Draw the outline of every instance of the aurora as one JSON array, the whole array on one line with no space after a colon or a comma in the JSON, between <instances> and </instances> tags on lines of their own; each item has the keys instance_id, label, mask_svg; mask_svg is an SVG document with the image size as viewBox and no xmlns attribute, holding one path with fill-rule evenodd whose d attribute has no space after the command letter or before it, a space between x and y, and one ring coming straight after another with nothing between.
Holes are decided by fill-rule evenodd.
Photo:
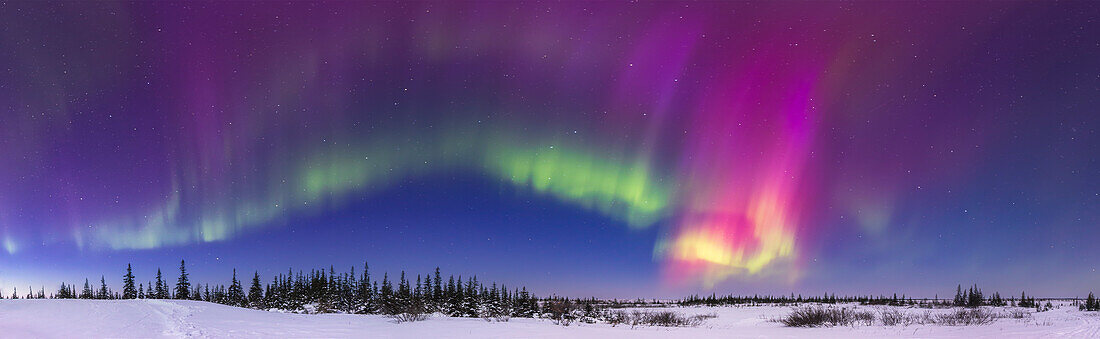
<instances>
[{"instance_id":1,"label":"aurora","mask_svg":"<svg viewBox=\"0 0 1100 339\"><path fill-rule=\"evenodd\" d=\"M1065 3L1064 11L1023 3L447 3L234 3L0 3L0 74L0 286L21 280L52 285L62 272L117 266L126 258L204 263L212 271L233 265L283 273L273 259L322 258L344 266L359 265L364 258L392 271L442 264L457 274L483 272L502 282L541 280L540 292L632 297L722 291L865 292L887 281L919 293L994 274L1011 283L1038 278L1028 290L1068 290L1049 261L1080 265L1093 278L1100 253L1088 250L1098 234L1096 148L1097 55L1085 12ZM30 261L55 263L51 270L19 270ZM992 267L1014 267L1011 275Z\"/></svg>"},{"instance_id":2,"label":"aurora","mask_svg":"<svg viewBox=\"0 0 1100 339\"><path fill-rule=\"evenodd\" d=\"M77 227L74 236L78 245L103 246L112 249L147 249L198 242L222 241L290 213L307 211L312 208L339 207L339 202L349 196L365 194L383 188L392 182L433 172L462 170L494 176L502 182L533 193L547 195L585 208L594 210L621 221L632 227L649 227L660 218L671 193L658 179L648 175L650 165L642 161L616 162L613 155L584 153L572 150L564 143L550 143L527 147L504 146L510 138L498 136L482 141L441 137L429 146L425 140L413 145L391 141L373 140L361 146L326 148L294 162L302 164L286 178L273 183L257 199L219 202L216 207L196 206L191 219L181 213L181 196L197 194L174 185L164 204L150 211L139 220L97 223L90 234Z\"/></svg>"}]
</instances>

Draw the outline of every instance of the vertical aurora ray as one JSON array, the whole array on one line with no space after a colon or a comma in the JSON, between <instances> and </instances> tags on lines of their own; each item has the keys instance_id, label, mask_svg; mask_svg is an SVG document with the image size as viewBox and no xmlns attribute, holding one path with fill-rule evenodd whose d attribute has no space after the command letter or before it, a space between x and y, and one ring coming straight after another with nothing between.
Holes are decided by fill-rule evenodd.
<instances>
[{"instance_id":1,"label":"vertical aurora ray","mask_svg":"<svg viewBox=\"0 0 1100 339\"><path fill-rule=\"evenodd\" d=\"M797 273L793 269L802 202L811 198L805 190L808 186L802 176L810 150L817 118L814 113L812 89L816 75L793 72L767 72L772 76L784 73L788 78L775 88L743 89L742 82L763 81L760 69L733 77L739 80L718 89L701 104L696 124L702 128L688 145L695 148L684 161L681 177L687 178L684 206L672 235L656 244L655 254L668 262L666 273L673 282L697 280L708 288L735 275L743 277L761 274L768 268L782 268L789 277ZM758 126L750 129L738 129L744 125ZM769 102L754 107L750 102ZM724 96L723 91L739 94Z\"/></svg>"}]
</instances>

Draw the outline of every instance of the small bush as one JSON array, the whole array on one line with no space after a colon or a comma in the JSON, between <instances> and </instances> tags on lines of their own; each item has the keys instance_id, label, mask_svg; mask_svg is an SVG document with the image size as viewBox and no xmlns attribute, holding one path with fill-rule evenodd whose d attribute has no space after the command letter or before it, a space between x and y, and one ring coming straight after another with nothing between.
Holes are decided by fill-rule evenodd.
<instances>
[{"instance_id":1,"label":"small bush","mask_svg":"<svg viewBox=\"0 0 1100 339\"><path fill-rule=\"evenodd\" d=\"M880 311L879 318L884 326L894 326L903 324L908 325L909 324L908 320L909 316L895 309L884 309Z\"/></svg>"},{"instance_id":2,"label":"small bush","mask_svg":"<svg viewBox=\"0 0 1100 339\"><path fill-rule=\"evenodd\" d=\"M708 319L713 319L718 317L717 313L709 313L705 314L700 314L692 316L692 317L697 319L701 321Z\"/></svg>"},{"instance_id":3,"label":"small bush","mask_svg":"<svg viewBox=\"0 0 1100 339\"><path fill-rule=\"evenodd\" d=\"M1012 309L1014 310L1009 310L1005 315L1006 318L1018 319L1022 319L1029 318L1031 315L1028 311L1020 309Z\"/></svg>"},{"instance_id":4,"label":"small bush","mask_svg":"<svg viewBox=\"0 0 1100 339\"><path fill-rule=\"evenodd\" d=\"M778 320L785 325L791 327L843 326L847 326L859 324L871 325L875 317L872 312L855 310L854 309L829 307L816 307L803 307L795 309L792 313Z\"/></svg>"},{"instance_id":5,"label":"small bush","mask_svg":"<svg viewBox=\"0 0 1100 339\"><path fill-rule=\"evenodd\" d=\"M553 320L557 325L568 326L578 317L575 313L579 310L576 305L567 299L565 300L557 300L549 301L547 305L547 310L549 314L549 318Z\"/></svg>"},{"instance_id":6,"label":"small bush","mask_svg":"<svg viewBox=\"0 0 1100 339\"><path fill-rule=\"evenodd\" d=\"M419 313L402 313L389 316L397 323L412 322L425 320L428 318L428 314Z\"/></svg>"},{"instance_id":7,"label":"small bush","mask_svg":"<svg viewBox=\"0 0 1100 339\"><path fill-rule=\"evenodd\" d=\"M945 314L940 314L936 316L935 321L936 324L951 326L984 325L991 323L995 320L996 316L995 313L985 309L978 308L976 309L957 309L953 312Z\"/></svg>"},{"instance_id":8,"label":"small bush","mask_svg":"<svg viewBox=\"0 0 1100 339\"><path fill-rule=\"evenodd\" d=\"M504 315L495 315L483 314L482 313L481 318L487 322L494 322L492 321L501 322L507 322L510 320L510 316Z\"/></svg>"},{"instance_id":9,"label":"small bush","mask_svg":"<svg viewBox=\"0 0 1100 339\"><path fill-rule=\"evenodd\" d=\"M605 321L613 327L621 324L628 323L630 319L630 315L626 311L620 310L609 311L605 316Z\"/></svg>"},{"instance_id":10,"label":"small bush","mask_svg":"<svg viewBox=\"0 0 1100 339\"><path fill-rule=\"evenodd\" d=\"M698 326L707 319L716 318L716 313L687 316L671 311L643 311L637 310L630 312L619 310L609 312L604 315L604 321L613 326L624 324L629 324L632 328L638 326L690 327Z\"/></svg>"},{"instance_id":11,"label":"small bush","mask_svg":"<svg viewBox=\"0 0 1100 339\"><path fill-rule=\"evenodd\" d=\"M694 317L686 317L678 313L670 311L665 311L651 312L647 311L645 312L639 312L635 313L635 317L638 319L638 323L642 325L671 327L688 326L697 326L702 320Z\"/></svg>"}]
</instances>

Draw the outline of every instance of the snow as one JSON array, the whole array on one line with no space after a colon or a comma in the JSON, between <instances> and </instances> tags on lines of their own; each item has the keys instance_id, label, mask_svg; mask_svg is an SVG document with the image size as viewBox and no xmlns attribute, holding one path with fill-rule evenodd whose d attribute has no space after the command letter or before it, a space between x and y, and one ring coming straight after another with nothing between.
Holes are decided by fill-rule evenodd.
<instances>
[{"instance_id":1,"label":"snow","mask_svg":"<svg viewBox=\"0 0 1100 339\"><path fill-rule=\"evenodd\" d=\"M867 326L812 328L790 328L769 320L789 313L792 307L774 306L740 307L694 307L651 309L670 310L687 314L716 314L717 318L709 319L696 328L679 328L612 326L605 324L573 324L566 327L544 320L514 318L504 322L490 322L474 318L451 318L435 316L421 322L397 323L384 316L337 314L297 314L252 310L202 302L166 300L0 300L0 338L54 338L97 337L126 338L282 338L319 337L332 338L351 337L406 338L442 337L453 338L661 338L678 337L701 338L753 337L830 338L873 337L1095 337L1100 336L1100 316L1095 312L1083 312L1068 304L1021 319L1002 318L989 325L969 326L914 325L906 326ZM909 313L928 311L922 309L898 307L901 311ZM847 306L877 310L885 306ZM993 311L1005 311L1004 307Z\"/></svg>"}]
</instances>

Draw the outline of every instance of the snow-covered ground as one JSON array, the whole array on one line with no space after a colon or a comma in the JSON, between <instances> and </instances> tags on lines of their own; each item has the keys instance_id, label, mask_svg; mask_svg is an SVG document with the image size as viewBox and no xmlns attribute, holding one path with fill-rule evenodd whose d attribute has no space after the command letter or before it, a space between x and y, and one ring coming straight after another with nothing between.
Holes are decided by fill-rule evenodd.
<instances>
[{"instance_id":1,"label":"snow-covered ground","mask_svg":"<svg viewBox=\"0 0 1100 339\"><path fill-rule=\"evenodd\" d=\"M770 320L789 313L792 308L775 306L747 307L689 307L671 309L686 314L717 314L698 327L678 328L612 326L604 324L573 324L567 327L545 320L514 318L506 322L488 322L482 319L433 317L421 322L397 323L383 316L335 314L304 315L252 310L194 301L130 300L122 301L75 300L0 300L0 338L160 338L164 337L235 338L326 338L335 337L410 338L438 337L453 338L655 338L678 337L694 338L765 337L1018 337L1100 337L1100 316L1095 312L1082 312L1068 305L1020 319L1002 318L988 325L974 326L913 325L907 326L868 326L813 328L788 328ZM897 308L905 313L927 312L921 309ZM876 311L874 306L858 306ZM1007 311L1000 307L994 311Z\"/></svg>"}]
</instances>

